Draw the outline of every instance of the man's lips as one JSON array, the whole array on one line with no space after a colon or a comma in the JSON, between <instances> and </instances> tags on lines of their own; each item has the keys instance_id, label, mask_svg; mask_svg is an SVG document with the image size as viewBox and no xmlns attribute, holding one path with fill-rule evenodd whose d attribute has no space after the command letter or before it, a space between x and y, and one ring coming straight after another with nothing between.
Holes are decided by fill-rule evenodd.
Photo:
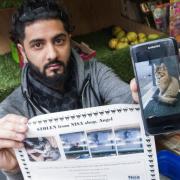
<instances>
[{"instance_id":1,"label":"man's lips","mask_svg":"<svg viewBox=\"0 0 180 180\"><path fill-rule=\"evenodd\" d=\"M59 64L50 64L49 66L48 64L48 69L53 70L58 69L62 66Z\"/></svg>"}]
</instances>

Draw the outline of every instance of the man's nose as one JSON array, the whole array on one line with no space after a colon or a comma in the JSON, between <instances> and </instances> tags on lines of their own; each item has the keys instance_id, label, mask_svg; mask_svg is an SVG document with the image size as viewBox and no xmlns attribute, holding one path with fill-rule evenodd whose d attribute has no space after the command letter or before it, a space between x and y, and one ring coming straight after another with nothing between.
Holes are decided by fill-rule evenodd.
<instances>
[{"instance_id":1,"label":"man's nose","mask_svg":"<svg viewBox=\"0 0 180 180\"><path fill-rule=\"evenodd\" d=\"M48 45L47 53L48 55L48 60L50 61L56 59L58 54L57 49L52 45Z\"/></svg>"}]
</instances>

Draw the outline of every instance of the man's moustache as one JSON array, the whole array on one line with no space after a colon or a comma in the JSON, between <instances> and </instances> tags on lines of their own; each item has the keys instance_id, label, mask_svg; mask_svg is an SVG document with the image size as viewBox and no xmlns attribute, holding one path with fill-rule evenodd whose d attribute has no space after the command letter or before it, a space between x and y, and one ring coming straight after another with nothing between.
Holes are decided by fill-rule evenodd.
<instances>
[{"instance_id":1,"label":"man's moustache","mask_svg":"<svg viewBox=\"0 0 180 180\"><path fill-rule=\"evenodd\" d=\"M50 68L48 67L51 66L53 64L61 65L61 66L65 67L65 65L63 61L61 60L56 60L52 61L48 63L44 66L44 69Z\"/></svg>"}]
</instances>

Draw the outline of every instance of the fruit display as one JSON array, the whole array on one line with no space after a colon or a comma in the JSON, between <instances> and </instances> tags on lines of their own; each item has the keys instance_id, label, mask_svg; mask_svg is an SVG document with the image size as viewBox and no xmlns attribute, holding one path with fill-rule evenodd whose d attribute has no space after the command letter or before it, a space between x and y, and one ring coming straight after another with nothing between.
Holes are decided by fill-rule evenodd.
<instances>
[{"instance_id":1,"label":"fruit display","mask_svg":"<svg viewBox=\"0 0 180 180\"><path fill-rule=\"evenodd\" d=\"M131 45L135 45L141 43L145 43L143 42L154 40L160 38L160 35L154 33L150 34L146 34L142 32L139 33L131 31L132 32L127 32L122 28L119 26L114 26L112 29L112 35L113 37L109 40L108 45L110 49L121 49L129 47Z\"/></svg>"}]
</instances>

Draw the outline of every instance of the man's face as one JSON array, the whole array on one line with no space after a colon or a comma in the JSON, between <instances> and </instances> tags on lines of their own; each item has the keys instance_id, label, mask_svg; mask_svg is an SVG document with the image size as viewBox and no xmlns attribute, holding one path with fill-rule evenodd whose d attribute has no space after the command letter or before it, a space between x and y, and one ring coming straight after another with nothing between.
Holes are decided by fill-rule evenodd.
<instances>
[{"instance_id":1,"label":"man's face","mask_svg":"<svg viewBox=\"0 0 180 180\"><path fill-rule=\"evenodd\" d=\"M63 23L59 20L38 20L31 24L26 26L25 29L25 37L23 43L18 45L19 48L24 57L26 57L30 65L30 66L34 71L39 73L39 75L42 75L42 79L44 77L48 79L57 80L66 74L66 69L69 61L70 55L70 34L67 33L64 28Z\"/></svg>"}]
</instances>

